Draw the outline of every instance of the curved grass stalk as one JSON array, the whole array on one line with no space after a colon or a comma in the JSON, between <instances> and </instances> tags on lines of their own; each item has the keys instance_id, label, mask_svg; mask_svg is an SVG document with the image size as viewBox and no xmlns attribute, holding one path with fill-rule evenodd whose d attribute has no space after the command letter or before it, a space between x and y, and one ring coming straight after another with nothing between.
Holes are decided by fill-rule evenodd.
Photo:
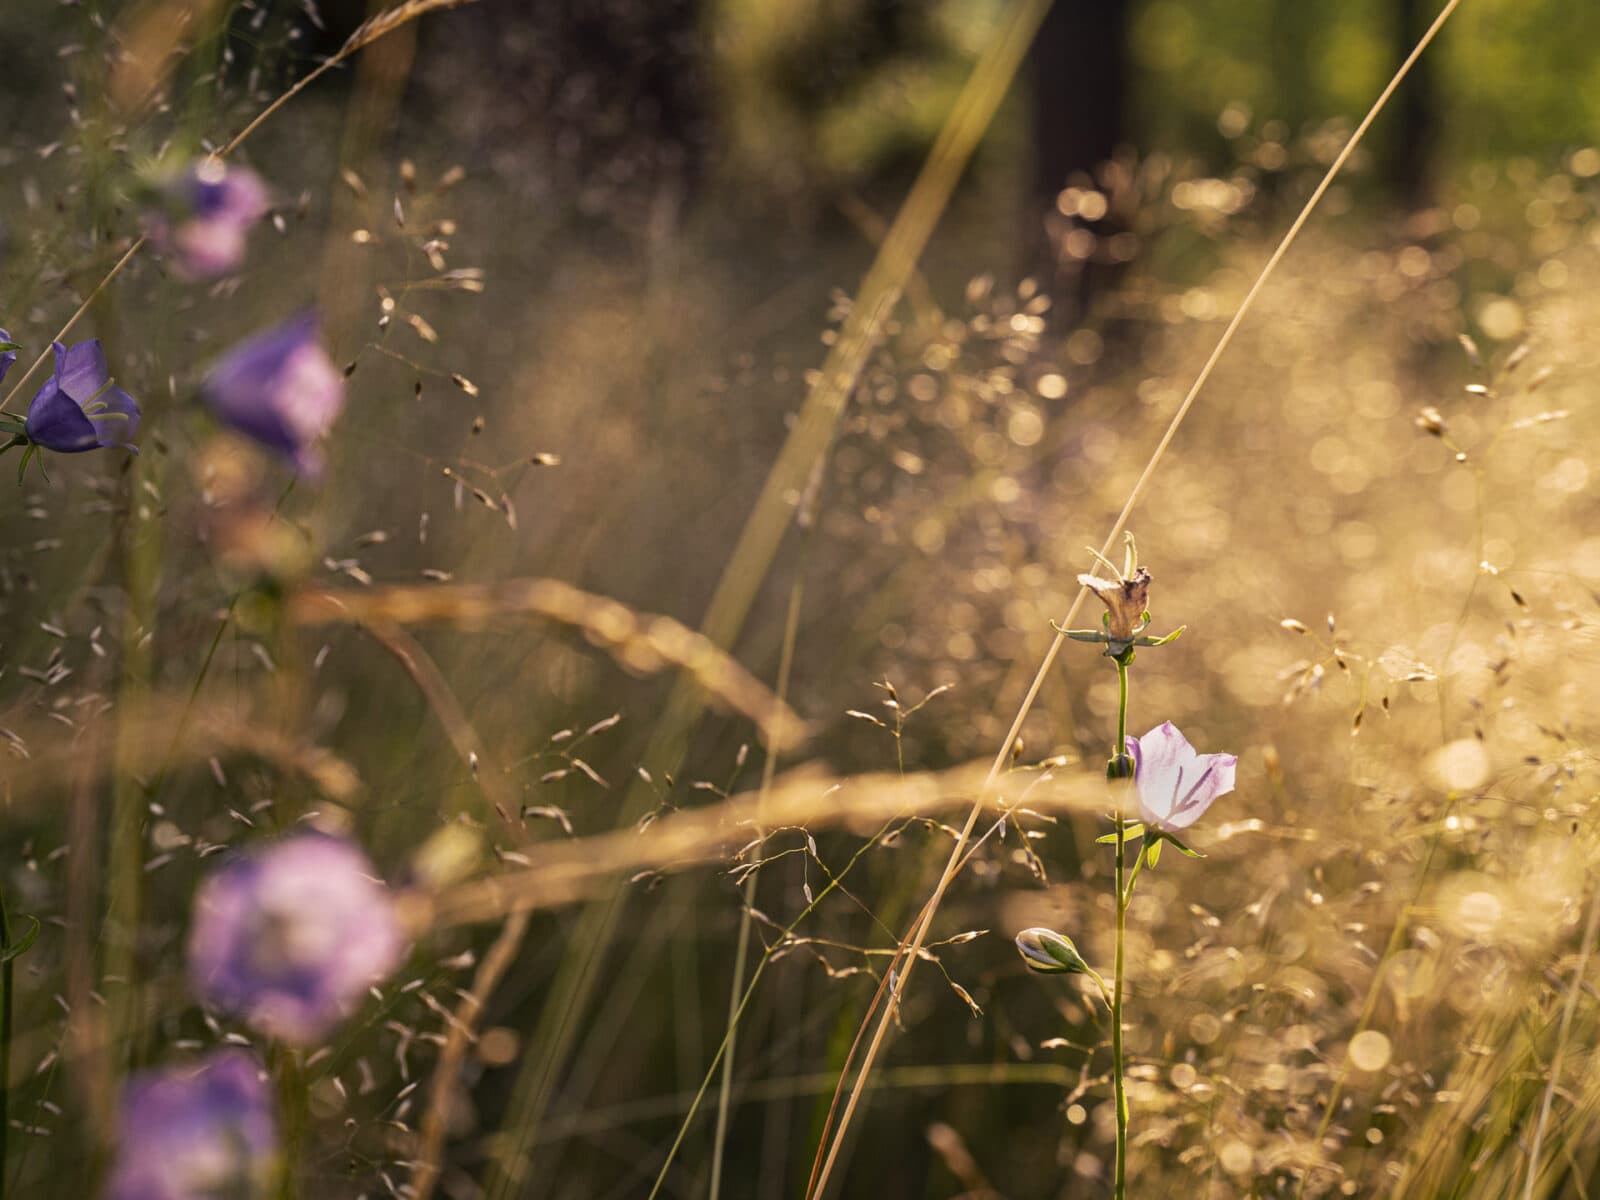
<instances>
[{"instance_id":1,"label":"curved grass stalk","mask_svg":"<svg viewBox=\"0 0 1600 1200\"><path fill-rule=\"evenodd\" d=\"M1129 519L1187 415L1263 289L1325 195L1391 97L1462 1L1449 0L1362 119L1262 268L1201 369L1140 474L1099 553L1111 554ZM856 1106L944 894L956 872L961 853L975 825L982 799L967 821L927 907L903 943L903 969L894 986L851 1089L838 1130L818 1148L822 1167L808 1196L816 1200L823 1194ZM1047 652L996 755L985 786L989 786L1002 769L1039 692L1066 639L1059 631ZM1081 586L1060 627L1070 629L1089 591ZM1334 1104L1331 1099L1323 1123L1324 1132Z\"/></svg>"}]
</instances>

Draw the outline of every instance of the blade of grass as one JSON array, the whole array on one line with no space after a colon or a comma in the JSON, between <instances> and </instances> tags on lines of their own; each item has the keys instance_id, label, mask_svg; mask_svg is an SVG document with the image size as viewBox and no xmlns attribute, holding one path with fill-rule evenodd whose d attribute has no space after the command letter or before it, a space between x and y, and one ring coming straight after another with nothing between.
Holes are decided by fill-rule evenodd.
<instances>
[{"instance_id":1,"label":"blade of grass","mask_svg":"<svg viewBox=\"0 0 1600 1200\"><path fill-rule=\"evenodd\" d=\"M737 938L733 976L730 987L728 1017L725 1033L725 1051L719 1085L708 1200L719 1200L730 1110L734 1062L737 1048L736 1032L744 984L757 879L757 873L753 871L747 876L742 893L743 901ZM778 669L775 682L775 695L786 704L794 657L804 588L805 566L811 541L810 534L812 524L806 523L806 541L789 595ZM770 794L778 763L780 742L769 750L763 763L759 794L763 803ZM685 1119L686 1124L694 1116L692 1107Z\"/></svg>"},{"instance_id":2,"label":"blade of grass","mask_svg":"<svg viewBox=\"0 0 1600 1200\"><path fill-rule=\"evenodd\" d=\"M1326 193L1388 101L1461 2L1449 0L1372 105L1264 265L1197 376L1139 476L1099 553L1109 556L1184 419L1264 287ZM822 1197L859 1099L934 918L973 829L983 802L980 796L964 826L926 909L902 944L902 970L891 990L852 1087L837 1129L819 1145L820 1172L809 1194L812 1200ZM985 784L985 792L999 773L1066 638L1058 632L1048 650L997 753ZM1060 627L1071 627L1089 590L1081 586Z\"/></svg>"},{"instance_id":3,"label":"blade of grass","mask_svg":"<svg viewBox=\"0 0 1600 1200\"><path fill-rule=\"evenodd\" d=\"M1600 927L1600 890L1590 898L1589 915L1579 959L1573 970L1572 981L1567 995L1556 1045L1529 1155L1523 1200L1533 1200L1543 1142L1548 1124L1578 997L1582 989L1587 967Z\"/></svg>"},{"instance_id":4,"label":"blade of grass","mask_svg":"<svg viewBox=\"0 0 1600 1200\"><path fill-rule=\"evenodd\" d=\"M1050 0L1023 0L1013 8L976 65L859 290L843 328L814 383L721 576L701 627L703 635L724 649L735 641L793 517L793 495L802 494L814 466L832 440L840 417L887 319L901 294L958 181L1017 72ZM567 1057L578 1014L587 1007L628 890L620 882L583 912L531 1043L544 1049L525 1063L494 1150L488 1189L489 1200L508 1200L522 1193L528 1148L535 1144L557 1078ZM656 779L672 775L680 761L705 704L692 682L680 680L669 696L645 754L644 766ZM631 823L656 802L651 784L636 783L623 803L619 823Z\"/></svg>"}]
</instances>

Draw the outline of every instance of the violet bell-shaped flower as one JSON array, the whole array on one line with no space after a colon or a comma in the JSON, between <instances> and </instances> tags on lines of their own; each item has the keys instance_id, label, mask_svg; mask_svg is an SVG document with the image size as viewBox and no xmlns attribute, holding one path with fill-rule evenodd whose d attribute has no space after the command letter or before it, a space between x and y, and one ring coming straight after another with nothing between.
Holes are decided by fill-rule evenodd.
<instances>
[{"instance_id":1,"label":"violet bell-shaped flower","mask_svg":"<svg viewBox=\"0 0 1600 1200\"><path fill-rule=\"evenodd\" d=\"M145 230L153 245L172 260L177 273L184 278L199 281L214 279L238 269L245 257L249 230L271 209L267 188L258 175L246 167L230 166L212 157L193 164L161 188L161 206L145 216Z\"/></svg>"},{"instance_id":2,"label":"violet bell-shaped flower","mask_svg":"<svg viewBox=\"0 0 1600 1200\"><path fill-rule=\"evenodd\" d=\"M37 392L23 419L9 414L0 415L0 432L11 435L0 447L0 452L19 446L24 448L19 479L33 456L45 449L61 453L78 453L103 448L124 447L137 454L131 442L138 430L141 412L136 400L112 382L100 340L94 339L67 347L59 342L53 343L54 371ZM0 376L14 358L14 350L0 355ZM0 330L0 345L8 343Z\"/></svg>"},{"instance_id":3,"label":"violet bell-shaped flower","mask_svg":"<svg viewBox=\"0 0 1600 1200\"><path fill-rule=\"evenodd\" d=\"M217 1197L255 1198L268 1196L277 1171L278 1135L269 1085L255 1056L241 1049L224 1049L195 1063L136 1073L125 1084L119 1105L117 1153L107 1185L108 1200L213 1200Z\"/></svg>"},{"instance_id":4,"label":"violet bell-shaped flower","mask_svg":"<svg viewBox=\"0 0 1600 1200\"><path fill-rule=\"evenodd\" d=\"M93 339L66 348L61 342L52 343L55 359L53 377L45 382L30 405L25 424L25 434L30 444L61 453L74 453L109 447L128 446L138 427L141 409L129 394L112 383L101 341Z\"/></svg>"},{"instance_id":5,"label":"violet bell-shaped flower","mask_svg":"<svg viewBox=\"0 0 1600 1200\"><path fill-rule=\"evenodd\" d=\"M1172 722L1166 722L1139 738L1127 737L1126 750L1133 762L1140 815L1146 829L1158 833L1177 833L1193 825L1217 798L1234 789L1237 757L1230 754L1198 754Z\"/></svg>"},{"instance_id":6,"label":"violet bell-shaped flower","mask_svg":"<svg viewBox=\"0 0 1600 1200\"><path fill-rule=\"evenodd\" d=\"M0 327L0 381L4 380L6 374L17 359L18 344L12 341L9 333L4 329Z\"/></svg>"},{"instance_id":7,"label":"violet bell-shaped flower","mask_svg":"<svg viewBox=\"0 0 1600 1200\"><path fill-rule=\"evenodd\" d=\"M188 949L189 971L193 987L207 1005L237 1016L256 1029L290 1045L307 1046L319 1040L356 1009L369 989L394 971L405 953L405 938L392 896L361 849L347 840L306 832L236 856L205 880L196 897Z\"/></svg>"},{"instance_id":8,"label":"violet bell-shaped flower","mask_svg":"<svg viewBox=\"0 0 1600 1200\"><path fill-rule=\"evenodd\" d=\"M320 343L318 315L309 311L235 346L214 364L201 386L202 397L219 420L269 449L289 458L302 473L314 474L321 468L320 444L344 406L344 379Z\"/></svg>"}]
</instances>

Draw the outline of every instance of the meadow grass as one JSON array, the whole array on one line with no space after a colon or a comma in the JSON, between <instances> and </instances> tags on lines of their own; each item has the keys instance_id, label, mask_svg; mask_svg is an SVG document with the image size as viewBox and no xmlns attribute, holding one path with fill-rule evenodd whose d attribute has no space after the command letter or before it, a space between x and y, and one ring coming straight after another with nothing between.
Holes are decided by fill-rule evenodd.
<instances>
[{"instance_id":1,"label":"meadow grass","mask_svg":"<svg viewBox=\"0 0 1600 1200\"><path fill-rule=\"evenodd\" d=\"M116 1098L127 1073L230 1043L257 1047L276 1070L290 1160L281 1195L1068 1195L1109 1192L1124 1084L1130 1195L1586 1196L1596 1185L1594 787L1590 708L1600 540L1589 535L1595 302L1581 286L1598 253L1594 151L1490 173L1409 219L1310 221L1324 200L1358 197L1361 138L1459 2L1452 0L1362 121L1283 143L1241 128L1235 166L1214 175L1153 155L1072 187L1139 246L1125 279L1074 329L1055 329L1040 286L917 274L940 220L967 221L956 188L1002 104L1046 5L1010 5L894 221L854 215L880 244L857 295L836 298L815 370L810 342L751 353L731 269L614 287L603 262L569 295L498 301L509 338L486 338L472 309L497 282L496 192L440 164L376 166L353 133L326 166L346 198L276 205L283 243L348 264L324 290L355 315L332 332L352 395L325 479L295 483L184 404L197 344L279 310L304 283L277 269L196 290L154 264L120 193L130 143L166 130L168 73L108 77L70 133L81 152L39 155L38 175L72 203L21 205L24 255L0 319L31 350L92 326L147 409L140 460L59 456L18 489L3 577L7 640L0 1090L10 1114L0 1185L21 1196L98 1190L117 1155ZM246 1023L197 1006L183 969L191 895L227 853L309 825L360 838L380 865L415 948L327 1043L289 1054ZM1191 834L1203 862L1166 857L1112 904L1103 763L1123 717L1131 734L1172 719L1205 748L1239 752L1239 784ZM1063 646L1087 593L1069 582L1117 546L1136 509L1156 628L1188 632L1141 659L1131 699L1084 646ZM441 4L416 1L374 16L320 66L266 96L219 73L220 153L314 102L313 80ZM1010 937L1038 924L1068 933L1129 1006L1114 1032L1090 980L1029 977ZM702 469L737 401L784 391L799 403L779 445L769 407L729 484ZM3 409L23 412L50 358L19 362ZM653 345L703 327L719 331L700 360ZM208 40L182 35L155 56L175 72ZM592 413L643 379L669 381L637 405ZM685 254L716 252L713 235L685 229ZM596 347L595 327L652 347ZM1298 214L1266 250L1277 203ZM575 397L519 382L581 379Z\"/></svg>"}]
</instances>

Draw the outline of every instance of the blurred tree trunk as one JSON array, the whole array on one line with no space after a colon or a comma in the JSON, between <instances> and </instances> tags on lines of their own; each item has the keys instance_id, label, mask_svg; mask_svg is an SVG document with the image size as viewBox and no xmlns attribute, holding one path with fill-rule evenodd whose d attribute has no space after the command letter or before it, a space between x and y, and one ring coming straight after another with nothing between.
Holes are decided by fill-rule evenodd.
<instances>
[{"instance_id":1,"label":"blurred tree trunk","mask_svg":"<svg viewBox=\"0 0 1600 1200\"><path fill-rule=\"evenodd\" d=\"M1059 301L1072 301L1079 313L1104 272L1064 257L1062 241L1071 224L1056 208L1057 195L1072 182L1089 185L1097 167L1111 159L1126 133L1129 71L1128 54L1129 0L1056 0L1037 34L1033 52L1033 165L1027 199L1024 249L1026 266Z\"/></svg>"},{"instance_id":2,"label":"blurred tree trunk","mask_svg":"<svg viewBox=\"0 0 1600 1200\"><path fill-rule=\"evenodd\" d=\"M1431 154L1436 128L1433 98L1431 55L1425 54L1416 64L1395 98L1398 109L1385 166L1386 180L1400 203L1411 209L1427 207L1431 197ZM1426 0L1397 0L1394 24L1396 68L1407 57L1425 32L1436 6Z\"/></svg>"}]
</instances>

